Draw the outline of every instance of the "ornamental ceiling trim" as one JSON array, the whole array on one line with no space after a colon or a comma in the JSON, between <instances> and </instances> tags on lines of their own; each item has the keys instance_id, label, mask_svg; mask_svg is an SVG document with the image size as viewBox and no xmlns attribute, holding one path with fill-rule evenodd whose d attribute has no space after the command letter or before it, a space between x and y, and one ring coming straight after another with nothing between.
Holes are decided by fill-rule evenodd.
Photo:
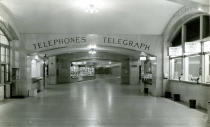
<instances>
[{"instance_id":1,"label":"ornamental ceiling trim","mask_svg":"<svg viewBox=\"0 0 210 127\"><path fill-rule=\"evenodd\" d=\"M14 40L18 40L18 38L15 32L11 26L7 23L1 20L0 21L0 28L5 35L9 40L10 41Z\"/></svg>"},{"instance_id":2,"label":"ornamental ceiling trim","mask_svg":"<svg viewBox=\"0 0 210 127\"><path fill-rule=\"evenodd\" d=\"M205 6L201 7L202 11L199 11L197 7L184 6L184 7L178 10L173 16L170 20L165 29L163 33L163 36L165 41L168 41L173 34L177 27L181 26L186 20L195 15L204 14L209 14L209 7Z\"/></svg>"}]
</instances>

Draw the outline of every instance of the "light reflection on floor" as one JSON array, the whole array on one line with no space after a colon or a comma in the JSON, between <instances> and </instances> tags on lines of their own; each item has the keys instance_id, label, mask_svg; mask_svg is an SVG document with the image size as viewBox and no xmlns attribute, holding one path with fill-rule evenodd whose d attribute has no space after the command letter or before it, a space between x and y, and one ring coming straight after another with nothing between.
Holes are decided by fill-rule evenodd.
<instances>
[{"instance_id":1,"label":"light reflection on floor","mask_svg":"<svg viewBox=\"0 0 210 127\"><path fill-rule=\"evenodd\" d=\"M4 103L0 103L0 127L207 127L207 114L203 113L180 104L163 98L158 98L147 96L140 94L138 88L141 86L134 86L120 85L118 78L105 77L107 78L100 78L96 80L76 83L69 85L70 84L65 84L57 86L50 86L50 88L36 97L18 100L8 100Z\"/></svg>"}]
</instances>

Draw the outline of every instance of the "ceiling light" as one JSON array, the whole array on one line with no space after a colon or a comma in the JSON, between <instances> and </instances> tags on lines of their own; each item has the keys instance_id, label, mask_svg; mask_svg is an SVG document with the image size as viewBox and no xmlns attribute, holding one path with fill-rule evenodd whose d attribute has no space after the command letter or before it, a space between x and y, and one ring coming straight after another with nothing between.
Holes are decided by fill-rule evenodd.
<instances>
[{"instance_id":1,"label":"ceiling light","mask_svg":"<svg viewBox=\"0 0 210 127\"><path fill-rule=\"evenodd\" d=\"M95 6L94 4L90 4L85 11L88 13L93 14L98 12L98 10Z\"/></svg>"},{"instance_id":2,"label":"ceiling light","mask_svg":"<svg viewBox=\"0 0 210 127\"><path fill-rule=\"evenodd\" d=\"M38 55L35 55L34 59L37 60L39 59Z\"/></svg>"},{"instance_id":3,"label":"ceiling light","mask_svg":"<svg viewBox=\"0 0 210 127\"><path fill-rule=\"evenodd\" d=\"M91 49L96 49L97 46L95 45L89 45L88 48Z\"/></svg>"},{"instance_id":4,"label":"ceiling light","mask_svg":"<svg viewBox=\"0 0 210 127\"><path fill-rule=\"evenodd\" d=\"M198 11L199 11L203 12L204 10L200 7L199 6Z\"/></svg>"},{"instance_id":5,"label":"ceiling light","mask_svg":"<svg viewBox=\"0 0 210 127\"><path fill-rule=\"evenodd\" d=\"M91 49L88 53L92 55L96 54L96 51L93 49Z\"/></svg>"},{"instance_id":6,"label":"ceiling light","mask_svg":"<svg viewBox=\"0 0 210 127\"><path fill-rule=\"evenodd\" d=\"M94 49L96 49L96 45L89 45L88 48L89 48L89 52L88 53L92 55L96 54L96 50Z\"/></svg>"},{"instance_id":7,"label":"ceiling light","mask_svg":"<svg viewBox=\"0 0 210 127\"><path fill-rule=\"evenodd\" d=\"M107 8L111 6L109 3L109 2L102 0L74 0L76 1L71 2L73 1L70 2L71 6L75 7L75 8L86 12L92 14L99 12L101 10L107 9Z\"/></svg>"}]
</instances>

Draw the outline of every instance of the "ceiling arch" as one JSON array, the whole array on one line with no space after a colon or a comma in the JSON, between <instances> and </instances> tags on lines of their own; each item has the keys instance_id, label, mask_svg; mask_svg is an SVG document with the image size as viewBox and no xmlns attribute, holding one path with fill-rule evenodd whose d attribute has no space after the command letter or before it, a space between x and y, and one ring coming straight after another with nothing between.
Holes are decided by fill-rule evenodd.
<instances>
[{"instance_id":1,"label":"ceiling arch","mask_svg":"<svg viewBox=\"0 0 210 127\"><path fill-rule=\"evenodd\" d=\"M60 1L56 0L3 0L2 2L5 6L9 8L14 15L16 24L21 33L69 33L92 34L90 33L99 34L150 34L161 35L166 25L174 13L184 6L178 3L165 0L131 0L127 1L117 0L101 0L105 5L99 8L99 12L95 14L90 14L86 13L84 9L76 6L75 2L80 0L64 0ZM81 1L81 6L83 3Z\"/></svg>"}]
</instances>

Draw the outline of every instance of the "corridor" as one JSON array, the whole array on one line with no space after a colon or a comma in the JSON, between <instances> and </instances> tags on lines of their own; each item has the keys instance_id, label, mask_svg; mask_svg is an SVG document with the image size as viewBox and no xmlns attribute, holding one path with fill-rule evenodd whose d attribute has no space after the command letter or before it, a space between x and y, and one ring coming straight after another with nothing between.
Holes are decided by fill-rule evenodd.
<instances>
[{"instance_id":1,"label":"corridor","mask_svg":"<svg viewBox=\"0 0 210 127\"><path fill-rule=\"evenodd\" d=\"M164 98L158 98L149 96L145 96L139 93L138 88L140 86L134 86L120 85L118 78L106 77L100 77L95 80L93 80L71 84L67 84L48 86L48 88L37 96L19 100L11 99L0 103L0 127L207 127L207 114L201 112L194 109L191 109L186 106Z\"/></svg>"}]
</instances>

